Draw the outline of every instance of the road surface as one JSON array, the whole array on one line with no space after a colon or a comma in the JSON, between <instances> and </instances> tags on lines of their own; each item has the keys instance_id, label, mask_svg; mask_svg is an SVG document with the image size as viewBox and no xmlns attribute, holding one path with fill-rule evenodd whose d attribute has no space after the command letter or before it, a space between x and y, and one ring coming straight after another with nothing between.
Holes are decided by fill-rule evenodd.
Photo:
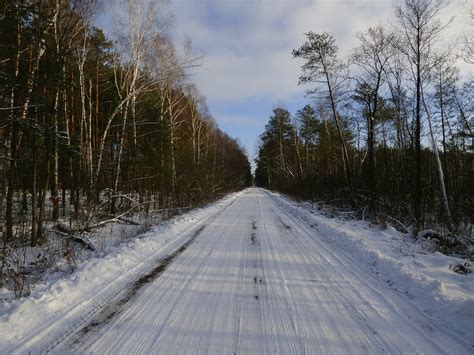
<instances>
[{"instance_id":1,"label":"road surface","mask_svg":"<svg viewBox=\"0 0 474 355\"><path fill-rule=\"evenodd\" d=\"M450 353L469 353L471 349L453 334L424 314L405 297L398 294L342 252L337 250L318 233L318 226L309 224L290 213L279 197L261 189L249 189L207 219L198 228L191 232L184 243L147 274L138 279L90 320L49 349L52 353L141 354L155 353L170 354L245 354L249 353L312 354L422 353L427 354Z\"/></svg>"}]
</instances>

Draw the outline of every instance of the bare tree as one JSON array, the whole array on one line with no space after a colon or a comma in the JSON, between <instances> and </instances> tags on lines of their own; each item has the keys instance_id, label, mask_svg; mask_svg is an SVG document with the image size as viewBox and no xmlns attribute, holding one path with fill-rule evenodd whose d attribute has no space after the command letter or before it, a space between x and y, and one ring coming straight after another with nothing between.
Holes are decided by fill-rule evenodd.
<instances>
[{"instance_id":1,"label":"bare tree","mask_svg":"<svg viewBox=\"0 0 474 355\"><path fill-rule=\"evenodd\" d=\"M203 113L206 114L208 110L206 105L205 98L199 93L197 87L192 84L185 87L186 95L189 100L191 119L191 131L193 154L193 163L195 171L198 173L201 161L201 140L203 124L204 124L203 117Z\"/></svg>"},{"instance_id":2,"label":"bare tree","mask_svg":"<svg viewBox=\"0 0 474 355\"><path fill-rule=\"evenodd\" d=\"M360 46L355 49L353 56L354 61L360 69L360 73L356 78L357 84L356 97L364 103L367 119L367 149L368 171L367 178L369 188L373 195L373 201L376 196L376 187L375 164L374 148L376 143L375 132L376 123L380 102L380 93L384 80L387 65L389 60L393 54L392 48L393 34L389 33L380 25L369 29L365 32L356 35L360 42Z\"/></svg>"},{"instance_id":3,"label":"bare tree","mask_svg":"<svg viewBox=\"0 0 474 355\"><path fill-rule=\"evenodd\" d=\"M465 34L464 35L463 40L462 57L467 63L474 64L474 8L473 6L470 10L471 23L471 27L469 31Z\"/></svg>"},{"instance_id":4,"label":"bare tree","mask_svg":"<svg viewBox=\"0 0 474 355\"><path fill-rule=\"evenodd\" d=\"M434 151L440 186L443 204L444 209L446 214L446 218L448 222L448 227L451 232L455 230L452 222L452 218L451 211L449 205L449 200L446 188L445 175L443 169L435 136L433 126L432 119L432 115L429 108L425 98L424 92L422 90L422 100L425 111L426 111L429 130L430 137L433 151Z\"/></svg>"},{"instance_id":5,"label":"bare tree","mask_svg":"<svg viewBox=\"0 0 474 355\"><path fill-rule=\"evenodd\" d=\"M136 121L136 104L138 95L151 87L153 83L148 80L141 80L140 75L144 65L144 58L155 38L160 37L168 24L168 20L163 14L162 8L166 1L115 0L114 6L118 11L115 23L115 31L116 41L119 51L114 62L115 84L120 100L116 108L109 118L101 139L97 166L95 174L95 185L100 174L107 135L113 120L120 115L122 119L120 134L120 140L116 162L115 177L113 191L118 192L127 126L131 115L133 140L133 149L136 149L137 140ZM119 61L124 64L125 70L118 69ZM112 203L112 212L116 203Z\"/></svg>"},{"instance_id":6,"label":"bare tree","mask_svg":"<svg viewBox=\"0 0 474 355\"><path fill-rule=\"evenodd\" d=\"M423 223L422 212L422 168L421 145L422 113L423 108L422 99L422 87L433 65L431 55L434 43L437 39L439 34L446 28L447 24L443 24L437 17L446 3L446 0L404 0L401 5L395 5L395 12L399 25L397 29L400 36L400 41L396 44L398 49L405 54L408 59L415 84L415 94L416 98L415 109L415 126L414 139L415 161L415 190L413 195L414 199L413 203L415 223L414 228L414 234L417 235Z\"/></svg>"},{"instance_id":7,"label":"bare tree","mask_svg":"<svg viewBox=\"0 0 474 355\"><path fill-rule=\"evenodd\" d=\"M159 95L160 99L161 119L167 120L169 134L166 138L170 147L171 177L171 187L172 195L175 195L176 169L175 148L176 140L176 133L183 121L180 117L183 112L187 107L187 98L183 91L186 87L185 82L186 75L184 70L189 61L184 61L180 60L172 43L168 38L163 36L155 38L155 46L152 51L154 64L153 69L157 79L160 84L160 90Z\"/></svg>"}]
</instances>

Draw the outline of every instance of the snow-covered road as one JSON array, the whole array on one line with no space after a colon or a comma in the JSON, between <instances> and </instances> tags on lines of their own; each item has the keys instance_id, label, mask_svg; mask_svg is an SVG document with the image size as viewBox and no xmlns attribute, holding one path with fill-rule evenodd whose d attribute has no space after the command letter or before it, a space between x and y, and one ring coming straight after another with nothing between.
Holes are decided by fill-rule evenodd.
<instances>
[{"instance_id":1,"label":"snow-covered road","mask_svg":"<svg viewBox=\"0 0 474 355\"><path fill-rule=\"evenodd\" d=\"M151 276L146 283L124 302L114 302L107 312L97 315L95 320L58 344L52 352L107 353L115 354L160 353L166 354L191 353L279 353L284 354L365 353L469 353L472 349L455 335L435 324L408 301L365 271L346 255L334 249L319 238L317 226L306 224L288 212L278 201L278 197L263 190L249 189L216 214L188 238L188 245L175 253L174 259Z\"/></svg>"},{"instance_id":2,"label":"snow-covered road","mask_svg":"<svg viewBox=\"0 0 474 355\"><path fill-rule=\"evenodd\" d=\"M229 197L207 208L193 213L160 234L154 232L107 258L90 263L69 280L60 281L38 292L17 306L0 326L0 353L41 353L147 354L151 353L174 354L203 353L218 354L241 353L266 354L380 353L469 354L474 350L470 340L420 310L420 304L392 288L372 270L330 240L341 236L331 236L322 216L314 216L277 195L261 189L252 188Z\"/></svg>"}]
</instances>

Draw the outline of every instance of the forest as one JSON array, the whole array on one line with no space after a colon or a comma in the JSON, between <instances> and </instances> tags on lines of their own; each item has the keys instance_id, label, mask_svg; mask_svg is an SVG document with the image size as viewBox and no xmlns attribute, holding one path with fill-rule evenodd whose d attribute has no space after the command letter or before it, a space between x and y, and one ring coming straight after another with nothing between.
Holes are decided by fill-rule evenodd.
<instances>
[{"instance_id":1,"label":"forest","mask_svg":"<svg viewBox=\"0 0 474 355\"><path fill-rule=\"evenodd\" d=\"M206 101L192 81L188 71L199 66L200 56L193 53L189 45L177 50L171 39L171 16L164 1L114 1L113 6L122 10L110 25L113 29L109 39L93 20L103 10L98 1L64 0L0 0L0 180L0 201L2 240L0 283L8 277L8 261L15 248L29 245L34 246L47 242L46 226L62 220L59 226L70 238L73 230L89 230L100 223L126 217L134 213L146 214L164 209L197 206L250 184L250 165L241 144L219 129L207 107Z\"/></svg>"},{"instance_id":2,"label":"forest","mask_svg":"<svg viewBox=\"0 0 474 355\"><path fill-rule=\"evenodd\" d=\"M474 1L462 0L0 0L0 354L474 354Z\"/></svg>"},{"instance_id":3,"label":"forest","mask_svg":"<svg viewBox=\"0 0 474 355\"><path fill-rule=\"evenodd\" d=\"M306 32L304 43L292 52L294 58L302 62L299 84L304 85L312 103L303 107L293 115L282 105L276 105L260 138L255 177L256 184L309 200L323 201L333 207L345 209L356 217L390 224L416 236L431 229L430 235L443 239L446 244L473 243L474 197L474 80L471 68L474 63L474 30L472 21L469 31L446 43L441 40L454 19L443 21L440 16L446 5L446 1L404 0L394 6L395 23L376 25L363 32L355 34L354 48L347 58L339 57L335 37L329 33ZM469 15L474 22L474 8Z\"/></svg>"}]
</instances>

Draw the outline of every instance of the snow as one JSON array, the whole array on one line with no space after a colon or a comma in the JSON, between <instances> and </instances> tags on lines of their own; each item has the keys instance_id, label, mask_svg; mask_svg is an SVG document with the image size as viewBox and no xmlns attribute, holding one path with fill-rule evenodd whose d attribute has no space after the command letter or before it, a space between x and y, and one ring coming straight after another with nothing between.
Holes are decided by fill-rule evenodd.
<instances>
[{"instance_id":1,"label":"snow","mask_svg":"<svg viewBox=\"0 0 474 355\"><path fill-rule=\"evenodd\" d=\"M2 353L50 352L105 353L353 353L472 353L474 348L474 289L473 274L461 275L453 272L449 266L461 263L460 259L437 253L427 253L421 246L390 227L383 231L367 223L326 217L307 204L297 204L283 196L263 190L253 188L229 196L205 209L195 210L118 247L110 248L105 256L79 265L74 273L59 279L52 279L34 288L29 298L1 302L0 347ZM137 290L131 288L171 253L177 255L165 268Z\"/></svg>"},{"instance_id":2,"label":"snow","mask_svg":"<svg viewBox=\"0 0 474 355\"><path fill-rule=\"evenodd\" d=\"M104 257L91 260L78 266L73 274L59 279L54 273L45 283L37 285L32 291L30 297L14 301L2 301L0 311L0 348L6 353L15 352L24 352L30 349L30 344L36 344L33 349L41 349L63 335L65 330L72 329L86 322L102 307L119 294L121 290L139 275L147 271L155 260L161 259L185 240L186 236L217 211L237 197L237 193L214 204L204 210L197 210L177 218L167 225L161 225L127 243L114 248L109 243Z\"/></svg>"},{"instance_id":3,"label":"snow","mask_svg":"<svg viewBox=\"0 0 474 355\"><path fill-rule=\"evenodd\" d=\"M473 315L474 287L473 274L462 275L454 272L453 267L466 261L459 258L445 255L439 252L427 252L422 240L417 241L399 232L390 226L383 230L367 222L359 221L350 221L326 217L308 203L304 203L297 207L295 203L284 197L279 195L278 201L304 221L310 221L317 226L319 234L332 244L377 276L400 294L405 296L416 304L418 308L426 312L474 344L474 321Z\"/></svg>"}]
</instances>

